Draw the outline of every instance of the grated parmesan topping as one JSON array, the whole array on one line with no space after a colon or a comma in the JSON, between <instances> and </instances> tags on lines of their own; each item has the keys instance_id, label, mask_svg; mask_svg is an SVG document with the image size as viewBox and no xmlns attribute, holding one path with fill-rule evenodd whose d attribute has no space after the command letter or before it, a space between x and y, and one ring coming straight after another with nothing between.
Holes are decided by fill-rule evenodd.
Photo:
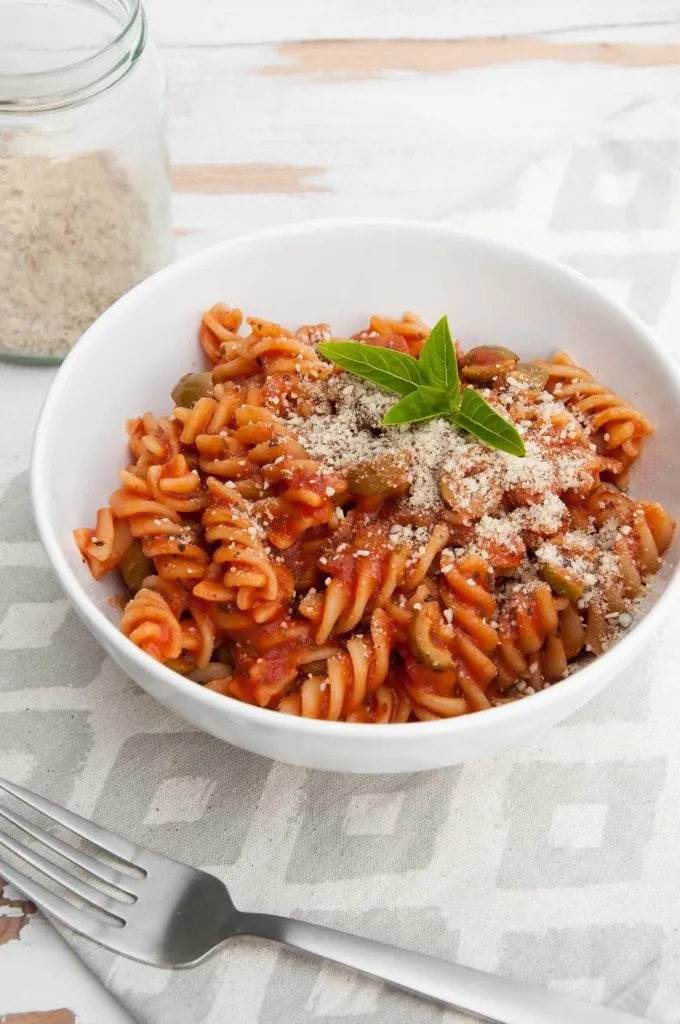
<instances>
[{"instance_id":1,"label":"grated parmesan topping","mask_svg":"<svg viewBox=\"0 0 680 1024\"><path fill-rule=\"evenodd\" d=\"M311 456L337 472L396 453L408 479L408 494L397 503L401 521L389 527L388 547L410 547L409 567L425 553L434 520L451 523L453 544L442 553L442 565L469 552L479 554L496 576L497 620L506 602L541 585L543 565L566 571L582 591L577 606L585 610L605 595L612 584L621 582L621 569L614 545L631 529L608 523L596 529L592 519L584 530L570 529L570 510L563 497L590 493L599 462L586 417L569 411L556 394L530 392L526 382L510 377L481 392L500 414L514 424L525 442L526 457L520 458L490 448L438 417L424 423L381 428L382 419L398 398L348 374L339 371L326 380L315 381L311 415L292 414L285 418ZM628 610L610 615L611 638L633 621ZM415 525L424 516L430 527ZM403 522L412 514L414 523ZM524 682L526 694L533 689Z\"/></svg>"},{"instance_id":2,"label":"grated parmesan topping","mask_svg":"<svg viewBox=\"0 0 680 1024\"><path fill-rule=\"evenodd\" d=\"M339 470L389 454L406 450L411 456L411 464L408 470L411 484L408 501L411 506L428 507L441 506L438 487L438 479L445 461L455 452L461 453L471 443L443 420L435 419L425 423L381 429L380 424L384 415L395 402L395 397L362 380L354 380L342 373L328 381L317 384L319 392L325 387L327 393L318 395L323 406L323 398L331 401L329 406L305 419L299 416L289 417L286 422L294 427L301 442L313 457L323 461L327 467ZM477 441L472 443L477 448L483 448Z\"/></svg>"},{"instance_id":3,"label":"grated parmesan topping","mask_svg":"<svg viewBox=\"0 0 680 1024\"><path fill-rule=\"evenodd\" d=\"M556 492L583 487L592 477L592 453L587 445L554 451L555 434L553 418L565 421L576 438L583 430L565 407L547 395L531 408L535 417L519 428L525 439L526 456L521 458L493 450L439 418L422 423L382 429L380 423L396 398L368 382L340 373L316 385L315 407L319 409L306 419L296 415L287 419L311 455L337 471L391 453L406 451L410 456L408 504L412 507L441 509L440 484L443 479L455 493L455 506L463 521L498 511L506 492L533 510L523 513L521 527L543 533L556 532L564 519L565 507ZM526 386L518 381L493 404L508 418L508 408ZM563 446L566 439L558 434L557 439Z\"/></svg>"},{"instance_id":4,"label":"grated parmesan topping","mask_svg":"<svg viewBox=\"0 0 680 1024\"><path fill-rule=\"evenodd\" d=\"M419 545L421 547L425 545L429 539L430 533L426 527L422 526L415 526L411 524L393 524L390 529L388 542L391 547L396 547L403 544Z\"/></svg>"}]
</instances>

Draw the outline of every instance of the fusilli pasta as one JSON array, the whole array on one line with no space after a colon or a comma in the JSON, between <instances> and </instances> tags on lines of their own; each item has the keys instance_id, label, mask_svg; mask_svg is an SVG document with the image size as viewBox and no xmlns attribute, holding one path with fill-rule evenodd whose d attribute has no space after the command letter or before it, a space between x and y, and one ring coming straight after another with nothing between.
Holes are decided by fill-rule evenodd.
<instances>
[{"instance_id":1,"label":"fusilli pasta","mask_svg":"<svg viewBox=\"0 0 680 1024\"><path fill-rule=\"evenodd\" d=\"M95 527L74 530L75 541L94 578L118 570L128 593L119 627L134 645L197 685L281 713L335 721L394 723L458 716L529 695L564 678L581 660L603 652L631 624L636 607L673 537L675 523L660 504L633 500L622 489L652 424L563 353L527 364L506 349L483 346L458 355L461 377L515 424L527 449L523 459L490 449L439 419L395 429L380 426L390 396L330 365L316 347L333 336L327 324L307 325L294 332L218 303L205 313L198 334L211 369L182 378L172 393L176 406L169 417L147 413L127 424L132 463L120 472L120 486L97 513ZM412 312L399 320L375 316L354 340L419 356L430 329Z\"/></svg>"}]
</instances>

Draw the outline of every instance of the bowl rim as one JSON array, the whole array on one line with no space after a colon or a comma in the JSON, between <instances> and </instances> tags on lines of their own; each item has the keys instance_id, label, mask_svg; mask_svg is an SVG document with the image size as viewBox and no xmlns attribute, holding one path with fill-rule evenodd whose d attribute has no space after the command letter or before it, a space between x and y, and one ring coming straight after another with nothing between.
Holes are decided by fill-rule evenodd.
<instances>
[{"instance_id":1,"label":"bowl rim","mask_svg":"<svg viewBox=\"0 0 680 1024\"><path fill-rule=\"evenodd\" d=\"M125 637L85 592L68 563L47 514L46 446L52 419L74 370L90 357L109 321L134 304L141 294L161 292L172 279L180 280L186 268L212 263L216 259L245 245L294 237L306 237L313 242L315 236L347 230L396 230L406 233L450 237L505 254L525 264L528 269L547 269L619 316L653 354L670 381L680 404L680 367L641 318L600 291L587 277L553 258L486 236L482 233L435 222L389 217L336 217L300 221L245 233L212 245L175 262L138 284L110 307L88 328L63 362L41 408L34 435L30 471L30 486L33 512L40 539L59 584L94 637L120 652L123 661L131 661L142 676L149 673L175 693L192 696L207 709L239 720L242 726L251 725L256 731L278 729L289 734L317 734L357 741L360 735L371 741L434 736L464 732L469 738L495 725L500 728L526 716L531 710L561 703L561 685L553 685L530 696L529 701L514 701L476 713L430 721L394 724L366 724L322 720L284 714L207 690L154 660ZM605 668L612 677L643 648L680 594L680 562L673 570L662 592L644 612L644 616L610 649L560 683L569 684L570 693L590 690Z\"/></svg>"}]
</instances>

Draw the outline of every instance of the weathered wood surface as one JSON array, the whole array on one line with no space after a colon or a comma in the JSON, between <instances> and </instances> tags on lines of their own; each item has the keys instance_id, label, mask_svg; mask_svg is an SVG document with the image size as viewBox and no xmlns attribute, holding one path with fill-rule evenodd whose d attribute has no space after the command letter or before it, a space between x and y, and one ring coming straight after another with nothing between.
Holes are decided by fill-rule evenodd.
<instances>
[{"instance_id":1,"label":"weathered wood surface","mask_svg":"<svg viewBox=\"0 0 680 1024\"><path fill-rule=\"evenodd\" d=\"M530 0L510 4L503 0L422 0L347 0L343 2L257 0L245 6L211 0L192 6L189 18L185 0L149 0L147 6L153 33L163 55L169 82L170 139L176 195L174 208L179 256L241 231L308 217L375 213L439 219L454 211L480 188L502 180L533 157L647 94L658 95L675 104L680 90L680 9L676 3L639 0L574 0L568 4Z\"/></svg>"}]
</instances>

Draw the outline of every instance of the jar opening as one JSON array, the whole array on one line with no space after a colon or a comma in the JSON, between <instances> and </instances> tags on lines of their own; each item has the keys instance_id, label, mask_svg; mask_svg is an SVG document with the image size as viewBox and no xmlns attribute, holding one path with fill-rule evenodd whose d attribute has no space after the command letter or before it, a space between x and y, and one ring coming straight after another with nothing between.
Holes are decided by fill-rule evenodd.
<instances>
[{"instance_id":1,"label":"jar opening","mask_svg":"<svg viewBox=\"0 0 680 1024\"><path fill-rule=\"evenodd\" d=\"M0 111L21 112L56 109L79 103L109 88L132 68L144 47L146 35L146 23L140 0L0 0Z\"/></svg>"}]
</instances>

